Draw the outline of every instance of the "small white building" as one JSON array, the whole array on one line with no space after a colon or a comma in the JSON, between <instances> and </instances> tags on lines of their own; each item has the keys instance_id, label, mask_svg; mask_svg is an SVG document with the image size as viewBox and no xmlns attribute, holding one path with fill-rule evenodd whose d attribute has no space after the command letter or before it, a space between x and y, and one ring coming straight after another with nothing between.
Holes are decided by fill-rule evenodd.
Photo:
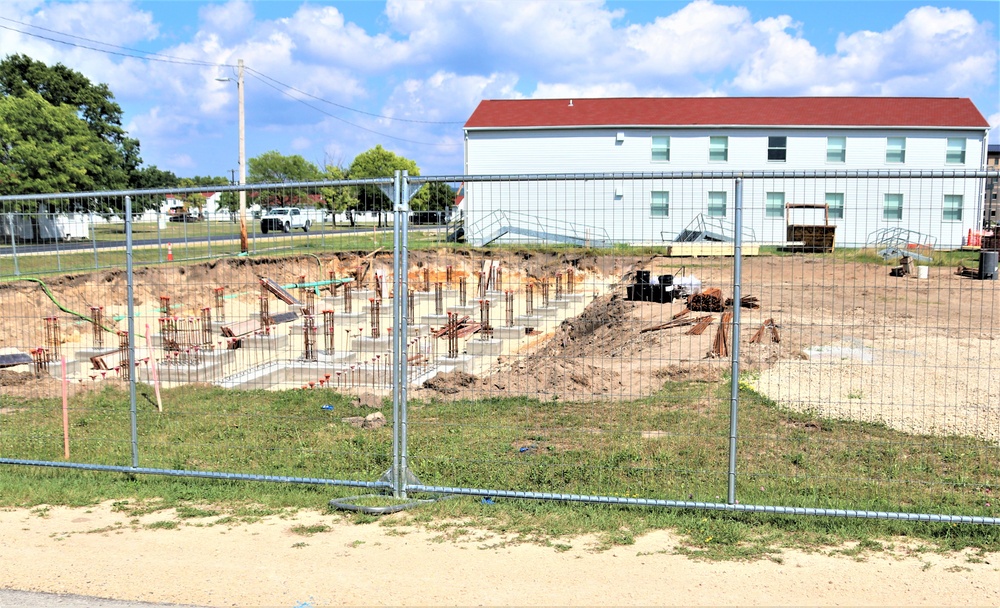
<instances>
[{"instance_id":1,"label":"small white building","mask_svg":"<svg viewBox=\"0 0 1000 608\"><path fill-rule=\"evenodd\" d=\"M509 216L533 217L546 227L542 232L606 232L612 242L647 244L673 240L696 218L723 223L732 220L735 180L710 176L714 173L744 173L744 232L757 242L784 242L787 223L821 224L826 210L786 209L786 204L826 206L839 245L862 246L877 230L898 229L925 233L938 248L959 247L968 230L979 228L985 180L979 178L938 176L932 179L857 177L855 172L960 172L984 169L989 124L968 98L773 97L769 98L643 98L483 100L465 124L465 174L470 175L535 175L546 179L471 182L465 185L466 236L475 244L490 241L497 222L512 221ZM586 180L580 174L650 174L643 178ZM801 177L766 177L772 172L803 172Z\"/></svg>"}]
</instances>

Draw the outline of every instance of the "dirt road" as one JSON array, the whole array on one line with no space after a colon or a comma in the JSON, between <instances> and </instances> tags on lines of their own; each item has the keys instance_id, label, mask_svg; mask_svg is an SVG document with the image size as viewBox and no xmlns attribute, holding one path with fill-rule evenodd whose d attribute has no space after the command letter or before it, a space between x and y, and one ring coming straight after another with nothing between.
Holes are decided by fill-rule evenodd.
<instances>
[{"instance_id":1,"label":"dirt road","mask_svg":"<svg viewBox=\"0 0 1000 608\"><path fill-rule=\"evenodd\" d=\"M493 533L470 533L455 541L415 527L347 523L336 515L308 512L238 525L213 524L210 520L178 520L170 510L135 518L113 511L110 502L94 507L0 511L0 588L68 593L129 600L221 606L432 605L1000 605L1000 556L940 555L897 546L893 551L851 557L789 551L774 561L704 563L676 554L677 540L662 531L639 538L635 544L597 551L591 538L559 539L557 547L507 543ZM329 527L324 531L304 536L310 526Z\"/></svg>"}]
</instances>

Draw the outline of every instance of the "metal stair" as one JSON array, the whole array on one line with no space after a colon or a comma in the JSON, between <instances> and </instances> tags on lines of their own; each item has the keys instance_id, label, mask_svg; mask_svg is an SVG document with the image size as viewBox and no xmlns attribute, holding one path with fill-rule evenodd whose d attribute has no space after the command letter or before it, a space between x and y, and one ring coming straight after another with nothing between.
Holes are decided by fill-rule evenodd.
<instances>
[{"instance_id":1,"label":"metal stair","mask_svg":"<svg viewBox=\"0 0 1000 608\"><path fill-rule=\"evenodd\" d=\"M479 246L488 245L506 236L521 236L547 243L558 243L585 246L603 247L611 245L611 238L604 228L540 217L529 214L496 210L470 226L466 236Z\"/></svg>"}]
</instances>

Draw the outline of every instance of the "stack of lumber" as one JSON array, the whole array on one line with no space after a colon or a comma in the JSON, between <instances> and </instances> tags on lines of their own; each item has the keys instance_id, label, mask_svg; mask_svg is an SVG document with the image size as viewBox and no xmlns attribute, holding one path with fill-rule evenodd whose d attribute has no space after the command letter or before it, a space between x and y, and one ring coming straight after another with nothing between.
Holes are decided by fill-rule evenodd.
<instances>
[{"instance_id":1,"label":"stack of lumber","mask_svg":"<svg viewBox=\"0 0 1000 608\"><path fill-rule=\"evenodd\" d=\"M740 300L740 307L748 309L756 309L760 308L759 298L755 296L743 296ZM731 298L727 298L724 304L728 307L732 306L735 301Z\"/></svg>"},{"instance_id":2,"label":"stack of lumber","mask_svg":"<svg viewBox=\"0 0 1000 608\"><path fill-rule=\"evenodd\" d=\"M777 325L771 317L770 319L765 320L761 326L751 338L750 343L761 343L765 336L769 336L772 342L776 343L780 343L780 338Z\"/></svg>"},{"instance_id":3,"label":"stack of lumber","mask_svg":"<svg viewBox=\"0 0 1000 608\"><path fill-rule=\"evenodd\" d=\"M729 357L729 329L732 318L732 313L727 312L722 315L720 322L720 326L717 332L714 340L712 349L709 354L712 357Z\"/></svg>"}]
</instances>

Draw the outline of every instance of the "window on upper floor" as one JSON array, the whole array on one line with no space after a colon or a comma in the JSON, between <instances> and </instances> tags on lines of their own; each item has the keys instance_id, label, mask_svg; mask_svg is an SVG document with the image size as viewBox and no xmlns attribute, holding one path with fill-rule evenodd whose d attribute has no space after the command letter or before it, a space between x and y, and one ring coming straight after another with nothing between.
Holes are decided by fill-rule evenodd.
<instances>
[{"instance_id":1,"label":"window on upper floor","mask_svg":"<svg viewBox=\"0 0 1000 608\"><path fill-rule=\"evenodd\" d=\"M946 163L949 164L964 164L966 159L966 138L948 138L947 142Z\"/></svg>"},{"instance_id":2,"label":"window on upper floor","mask_svg":"<svg viewBox=\"0 0 1000 608\"><path fill-rule=\"evenodd\" d=\"M943 216L943 220L948 221L962 221L963 205L963 195L944 195Z\"/></svg>"},{"instance_id":3,"label":"window on upper floor","mask_svg":"<svg viewBox=\"0 0 1000 608\"><path fill-rule=\"evenodd\" d=\"M710 136L710 145L709 160L723 162L728 161L728 136Z\"/></svg>"},{"instance_id":4,"label":"window on upper floor","mask_svg":"<svg viewBox=\"0 0 1000 608\"><path fill-rule=\"evenodd\" d=\"M726 217L726 204L727 194L723 191L713 191L708 193L708 199L707 216L712 217Z\"/></svg>"},{"instance_id":5,"label":"window on upper floor","mask_svg":"<svg viewBox=\"0 0 1000 608\"><path fill-rule=\"evenodd\" d=\"M903 213L903 194L884 194L883 220L901 220Z\"/></svg>"},{"instance_id":6,"label":"window on upper floor","mask_svg":"<svg viewBox=\"0 0 1000 608\"><path fill-rule=\"evenodd\" d=\"M827 146L827 162L832 163L846 163L846 137L839 136L837 137L828 137Z\"/></svg>"},{"instance_id":7,"label":"window on upper floor","mask_svg":"<svg viewBox=\"0 0 1000 608\"><path fill-rule=\"evenodd\" d=\"M652 139L651 161L670 161L670 136L654 136Z\"/></svg>"},{"instance_id":8,"label":"window on upper floor","mask_svg":"<svg viewBox=\"0 0 1000 608\"><path fill-rule=\"evenodd\" d=\"M669 217L669 191L651 191L650 216L652 217Z\"/></svg>"},{"instance_id":9,"label":"window on upper floor","mask_svg":"<svg viewBox=\"0 0 1000 608\"><path fill-rule=\"evenodd\" d=\"M842 219L844 216L844 193L827 193L825 196L825 202L828 207L828 217L832 219Z\"/></svg>"},{"instance_id":10,"label":"window on upper floor","mask_svg":"<svg viewBox=\"0 0 1000 608\"><path fill-rule=\"evenodd\" d=\"M767 160L774 162L782 162L786 161L787 151L787 137L783 136L769 136L768 141Z\"/></svg>"},{"instance_id":11,"label":"window on upper floor","mask_svg":"<svg viewBox=\"0 0 1000 608\"><path fill-rule=\"evenodd\" d=\"M905 155L906 137L887 137L886 158L886 163L905 163Z\"/></svg>"},{"instance_id":12,"label":"window on upper floor","mask_svg":"<svg viewBox=\"0 0 1000 608\"><path fill-rule=\"evenodd\" d=\"M785 196L783 192L766 192L765 217L774 218L784 218L784 210Z\"/></svg>"}]
</instances>

